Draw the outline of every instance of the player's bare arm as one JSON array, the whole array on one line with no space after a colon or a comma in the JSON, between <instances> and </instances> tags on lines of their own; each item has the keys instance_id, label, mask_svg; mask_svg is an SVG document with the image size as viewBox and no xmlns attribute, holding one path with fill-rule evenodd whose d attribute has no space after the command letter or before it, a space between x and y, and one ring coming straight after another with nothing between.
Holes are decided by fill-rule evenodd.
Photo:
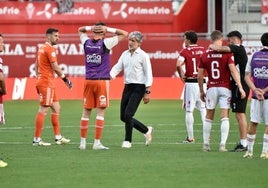
<instances>
[{"instance_id":1,"label":"player's bare arm","mask_svg":"<svg viewBox=\"0 0 268 188\"><path fill-rule=\"evenodd\" d=\"M222 46L214 44L210 44L209 47L210 48L213 50L220 52L231 52L231 50L229 46Z\"/></svg>"},{"instance_id":2,"label":"player's bare arm","mask_svg":"<svg viewBox=\"0 0 268 188\"><path fill-rule=\"evenodd\" d=\"M52 67L55 72L58 76L62 78L62 79L65 83L68 88L71 89L72 89L72 83L65 75L62 71L60 67L59 67L57 62L53 62L52 65Z\"/></svg>"},{"instance_id":3,"label":"player's bare arm","mask_svg":"<svg viewBox=\"0 0 268 188\"><path fill-rule=\"evenodd\" d=\"M182 62L179 60L177 60L177 71L182 81L186 81L184 80L186 79L184 71L182 69L183 64L184 66L184 62Z\"/></svg>"},{"instance_id":4,"label":"player's bare arm","mask_svg":"<svg viewBox=\"0 0 268 188\"><path fill-rule=\"evenodd\" d=\"M267 87L263 89L262 89L264 93L264 94L268 92L268 87Z\"/></svg>"},{"instance_id":5,"label":"player's bare arm","mask_svg":"<svg viewBox=\"0 0 268 188\"><path fill-rule=\"evenodd\" d=\"M198 68L198 78L197 76L198 82L200 93L200 97L203 102L205 102L205 96L206 98L203 86L204 82L204 69L202 68Z\"/></svg>"},{"instance_id":6,"label":"player's bare arm","mask_svg":"<svg viewBox=\"0 0 268 188\"><path fill-rule=\"evenodd\" d=\"M245 75L245 81L251 90L255 93L258 100L264 100L264 92L265 94L264 90L260 89L261 88L256 88L255 84L252 82L251 78L251 74L250 72L246 72Z\"/></svg>"},{"instance_id":7,"label":"player's bare arm","mask_svg":"<svg viewBox=\"0 0 268 188\"><path fill-rule=\"evenodd\" d=\"M116 35L117 35L118 39L118 41L120 41L124 39L126 36L127 38L128 32L126 31L121 29L113 28L105 26L100 26L100 28L96 28L96 29L100 29L100 31L102 31L112 33Z\"/></svg>"},{"instance_id":8,"label":"player's bare arm","mask_svg":"<svg viewBox=\"0 0 268 188\"><path fill-rule=\"evenodd\" d=\"M120 29L116 29L116 32L115 33L118 37L118 41L120 41L124 39L128 36L128 32L124 30Z\"/></svg>"},{"instance_id":9,"label":"player's bare arm","mask_svg":"<svg viewBox=\"0 0 268 188\"><path fill-rule=\"evenodd\" d=\"M3 95L7 94L6 93L6 87L5 80L3 72L0 72L0 93Z\"/></svg>"},{"instance_id":10,"label":"player's bare arm","mask_svg":"<svg viewBox=\"0 0 268 188\"><path fill-rule=\"evenodd\" d=\"M229 68L232 76L236 83L239 89L240 95L241 93L241 97L243 100L246 96L246 94L243 88L241 83L240 76L234 64L229 64Z\"/></svg>"},{"instance_id":11,"label":"player's bare arm","mask_svg":"<svg viewBox=\"0 0 268 188\"><path fill-rule=\"evenodd\" d=\"M105 34L107 32L112 33L118 36L118 41L120 41L124 39L126 36L127 38L128 32L126 31L121 29L113 28L101 25L95 25L91 26L83 26L78 28L78 31L79 35L83 34L89 31L91 31L95 33L101 33Z\"/></svg>"}]
</instances>

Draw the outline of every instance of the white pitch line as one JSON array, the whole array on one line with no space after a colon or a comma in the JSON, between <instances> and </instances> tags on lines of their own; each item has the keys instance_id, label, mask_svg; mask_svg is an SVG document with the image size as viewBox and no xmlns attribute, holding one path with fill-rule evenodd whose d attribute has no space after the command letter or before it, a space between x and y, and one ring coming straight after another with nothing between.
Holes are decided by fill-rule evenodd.
<instances>
[{"instance_id":1,"label":"white pitch line","mask_svg":"<svg viewBox=\"0 0 268 188\"><path fill-rule=\"evenodd\" d=\"M198 142L193 143L195 144L187 144L180 142L154 142L151 144L153 148L153 145L190 145L188 146L195 145L201 145L204 143ZM30 142L0 142L1 146L2 144L5 145L32 145L32 143ZM145 145L144 142L132 142L133 145ZM79 142L71 142L67 144L65 145L78 145L81 143ZM232 142L227 142L227 145L234 145L238 143ZM93 143L91 142L87 142L87 145L93 145ZM219 143L212 143L209 145L219 145ZM261 142L257 142L254 144L259 144L257 145L264 144ZM118 145L119 146L121 147L121 142L118 142ZM117 144L117 143L112 143L111 145ZM57 145L53 143L52 141L52 145Z\"/></svg>"}]
</instances>

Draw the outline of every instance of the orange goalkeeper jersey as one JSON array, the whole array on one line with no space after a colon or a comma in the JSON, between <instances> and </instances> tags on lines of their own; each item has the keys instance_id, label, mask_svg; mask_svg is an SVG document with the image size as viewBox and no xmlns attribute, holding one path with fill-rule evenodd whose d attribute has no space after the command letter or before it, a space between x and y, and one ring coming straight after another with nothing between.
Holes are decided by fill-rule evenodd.
<instances>
[{"instance_id":1,"label":"orange goalkeeper jersey","mask_svg":"<svg viewBox=\"0 0 268 188\"><path fill-rule=\"evenodd\" d=\"M54 88L55 87L53 81L55 76L54 75L54 71L52 67L52 63L57 62L57 60L56 51L54 47L47 42L46 43L40 46L38 52L37 60L38 76L37 86Z\"/></svg>"}]
</instances>

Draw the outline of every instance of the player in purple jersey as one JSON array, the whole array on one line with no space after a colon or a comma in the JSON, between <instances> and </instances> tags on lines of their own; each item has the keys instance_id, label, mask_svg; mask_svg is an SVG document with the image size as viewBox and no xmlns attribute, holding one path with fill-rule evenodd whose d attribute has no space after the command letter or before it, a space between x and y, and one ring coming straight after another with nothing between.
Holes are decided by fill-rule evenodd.
<instances>
[{"instance_id":1,"label":"player in purple jersey","mask_svg":"<svg viewBox=\"0 0 268 188\"><path fill-rule=\"evenodd\" d=\"M105 23L99 22L92 26L83 26L78 29L79 34L81 42L84 47L85 59L85 79L83 97L83 109L82 116L80 122L80 133L81 139L79 148L82 150L86 149L86 140L89 123L89 119L92 111L92 109L96 108L95 131L95 138L93 148L95 150L110 149L107 147L103 146L100 140L102 135L102 131L104 126L104 118L105 110L109 105L109 96L110 62L110 50L126 37L128 34L128 32L120 29L112 28L105 26ZM105 34L108 32L115 35L111 37L105 38ZM87 34L90 30L94 36L90 39Z\"/></svg>"},{"instance_id":2,"label":"player in purple jersey","mask_svg":"<svg viewBox=\"0 0 268 188\"><path fill-rule=\"evenodd\" d=\"M199 111L203 123L205 117L206 111L205 107L205 103L200 99L200 94L197 80L198 66L200 61L200 57L205 51L204 47L197 45L198 38L197 34L193 31L188 31L184 33L184 43L186 47L180 51L179 56L177 60L177 70L179 74L182 81L185 82L184 86L184 90L183 107L185 110L185 121L187 133L187 136L183 143L194 143L194 129L193 131L194 119L193 112L195 108ZM184 72L183 67L186 67Z\"/></svg>"},{"instance_id":3,"label":"player in purple jersey","mask_svg":"<svg viewBox=\"0 0 268 188\"><path fill-rule=\"evenodd\" d=\"M239 90L241 94L241 98L245 98L246 95L242 87L239 74L234 64L234 59L232 53L221 53L210 49L205 52L201 57L198 72L198 81L201 95L201 99L206 102L206 117L203 126L203 151L210 151L209 139L216 106L218 103L220 107L221 129L221 138L219 150L221 152L227 151L226 146L226 142L228 137L229 131L229 113L231 94L231 85L230 76L232 76L238 86ZM222 45L223 39L222 33L216 30L211 33L211 39L214 44L218 45ZM204 72L207 70L208 78L207 91L205 95L203 87Z\"/></svg>"},{"instance_id":4,"label":"player in purple jersey","mask_svg":"<svg viewBox=\"0 0 268 188\"><path fill-rule=\"evenodd\" d=\"M253 149L256 136L256 131L258 124L264 121L266 127L264 131L262 152L260 156L263 159L268 159L268 112L267 114L268 108L268 32L261 35L261 42L264 48L257 52L252 55L252 59L247 63L246 69L245 80L249 87L252 91L251 108L250 113L250 125L248 131L247 138L248 146L248 150L243 157L246 158L253 158Z\"/></svg>"}]
</instances>

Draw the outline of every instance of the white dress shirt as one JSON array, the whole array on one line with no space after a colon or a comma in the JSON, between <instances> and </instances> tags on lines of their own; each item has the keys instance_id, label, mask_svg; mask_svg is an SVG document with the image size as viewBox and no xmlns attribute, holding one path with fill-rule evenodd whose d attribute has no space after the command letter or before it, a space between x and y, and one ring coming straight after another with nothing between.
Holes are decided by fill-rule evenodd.
<instances>
[{"instance_id":1,"label":"white dress shirt","mask_svg":"<svg viewBox=\"0 0 268 188\"><path fill-rule=\"evenodd\" d=\"M146 87L150 87L152 84L153 80L151 63L148 54L139 47L135 51L131 56L131 54L129 50L124 51L121 55L118 61L112 68L110 72L110 75L113 80L122 70L124 70L124 83L127 84L132 84L130 83L139 84L145 84Z\"/></svg>"}]
</instances>

